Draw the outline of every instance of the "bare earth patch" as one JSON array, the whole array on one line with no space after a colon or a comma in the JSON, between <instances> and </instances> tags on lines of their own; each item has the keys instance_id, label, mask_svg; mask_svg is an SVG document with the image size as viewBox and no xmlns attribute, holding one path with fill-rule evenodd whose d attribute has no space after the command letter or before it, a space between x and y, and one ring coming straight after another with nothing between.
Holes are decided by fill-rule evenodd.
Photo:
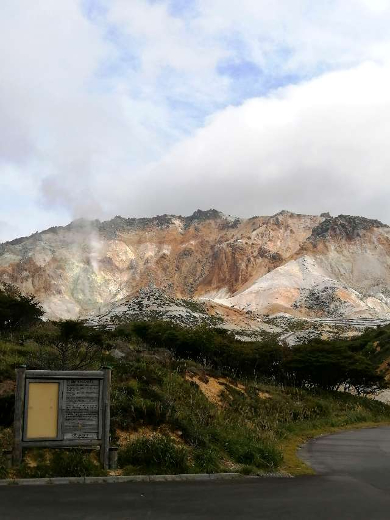
<instances>
[{"instance_id":1,"label":"bare earth patch","mask_svg":"<svg viewBox=\"0 0 390 520\"><path fill-rule=\"evenodd\" d=\"M270 399L272 398L271 394L270 394L266 392L259 391L258 394L259 398L262 399Z\"/></svg>"},{"instance_id":2,"label":"bare earth patch","mask_svg":"<svg viewBox=\"0 0 390 520\"><path fill-rule=\"evenodd\" d=\"M187 380L195 382L203 393L207 398L211 402L219 406L223 406L222 394L229 386L245 394L245 387L239 383L232 384L228 379L224 378L204 377L197 375L191 374L187 374L186 377Z\"/></svg>"}]
</instances>

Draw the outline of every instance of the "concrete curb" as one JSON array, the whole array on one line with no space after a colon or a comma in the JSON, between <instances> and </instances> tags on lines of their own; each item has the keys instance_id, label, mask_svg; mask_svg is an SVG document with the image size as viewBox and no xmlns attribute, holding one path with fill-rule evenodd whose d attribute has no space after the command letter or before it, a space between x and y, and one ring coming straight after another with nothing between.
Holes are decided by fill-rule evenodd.
<instances>
[{"instance_id":1,"label":"concrete curb","mask_svg":"<svg viewBox=\"0 0 390 520\"><path fill-rule=\"evenodd\" d=\"M294 478L290 475L281 473L272 473L250 476L246 476L239 473L217 473L213 474L189 474L167 475L145 475L123 476L91 477L74 477L52 478L40 478L10 479L0 480L0 486L52 485L73 484L93 484L137 482L172 482L195 481L223 480L244 479L279 478Z\"/></svg>"}]
</instances>

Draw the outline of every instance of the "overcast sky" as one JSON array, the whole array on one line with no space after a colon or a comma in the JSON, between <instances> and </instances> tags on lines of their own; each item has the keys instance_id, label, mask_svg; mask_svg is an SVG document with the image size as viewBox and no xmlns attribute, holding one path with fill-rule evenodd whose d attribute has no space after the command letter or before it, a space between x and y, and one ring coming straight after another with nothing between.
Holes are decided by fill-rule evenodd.
<instances>
[{"instance_id":1,"label":"overcast sky","mask_svg":"<svg viewBox=\"0 0 390 520\"><path fill-rule=\"evenodd\" d=\"M302 213L346 213L378 218L390 224L390 0L65 0L1 0L0 40L0 242L81 217L106 219L118 214L125 216L149 216L162 213L191 214L196 208L214 208L237 216L266 215L285 209Z\"/></svg>"}]
</instances>

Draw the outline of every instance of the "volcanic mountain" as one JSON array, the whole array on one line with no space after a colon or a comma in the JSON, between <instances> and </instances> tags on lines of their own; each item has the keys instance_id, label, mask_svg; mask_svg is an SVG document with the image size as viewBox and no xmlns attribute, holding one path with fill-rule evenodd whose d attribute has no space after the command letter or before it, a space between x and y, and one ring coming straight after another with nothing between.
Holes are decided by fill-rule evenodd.
<instances>
[{"instance_id":1,"label":"volcanic mountain","mask_svg":"<svg viewBox=\"0 0 390 520\"><path fill-rule=\"evenodd\" d=\"M64 227L54 227L27 237L0 244L0 281L17 285L23 292L33 294L40 300L49 318L73 318L97 315L146 294L145 288L153 287L171 299L203 302L215 310L219 305L225 314L238 311L259 316L272 316L282 313L301 318L390 318L390 227L378 221L355 216L303 215L284 211L272 216L256 216L246 219L227 216L216 210L197 211L190 216L163 215L151 218L125 218L118 216L106 222L77 220Z\"/></svg>"}]
</instances>

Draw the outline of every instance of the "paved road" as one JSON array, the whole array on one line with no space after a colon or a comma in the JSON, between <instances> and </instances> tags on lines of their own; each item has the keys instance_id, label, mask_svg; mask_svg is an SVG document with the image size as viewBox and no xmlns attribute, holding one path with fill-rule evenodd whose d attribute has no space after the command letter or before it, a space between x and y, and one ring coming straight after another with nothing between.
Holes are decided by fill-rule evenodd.
<instances>
[{"instance_id":1,"label":"paved road","mask_svg":"<svg viewBox=\"0 0 390 520\"><path fill-rule=\"evenodd\" d=\"M138 483L10 487L0 487L0 520L7 520L222 520L286 520L388 520L390 516L390 428L377 428L343 433L321 438L311 442L301 450L301 456L317 470L318 475L291 479L256 479L232 481Z\"/></svg>"}]
</instances>

